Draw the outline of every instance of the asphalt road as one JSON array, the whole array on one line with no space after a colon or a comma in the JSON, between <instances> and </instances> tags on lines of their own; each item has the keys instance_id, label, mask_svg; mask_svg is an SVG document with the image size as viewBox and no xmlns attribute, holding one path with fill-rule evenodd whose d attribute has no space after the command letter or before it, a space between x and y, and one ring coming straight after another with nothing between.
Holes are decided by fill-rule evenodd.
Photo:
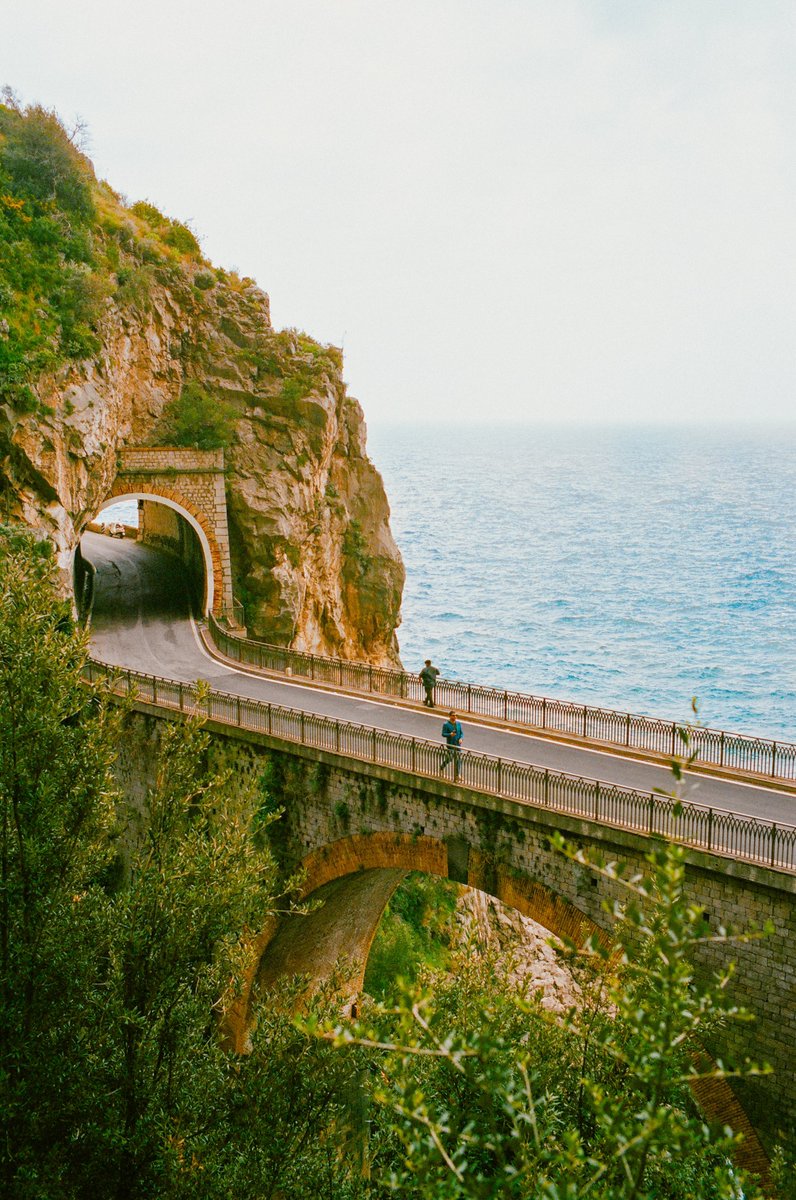
<instances>
[{"instance_id":1,"label":"asphalt road","mask_svg":"<svg viewBox=\"0 0 796 1200\"><path fill-rule=\"evenodd\" d=\"M349 696L296 682L266 677L216 661L206 650L190 617L187 591L179 563L170 556L128 540L117 540L101 534L84 534L82 552L96 567L95 598L92 622L92 646L97 658L115 665L188 683L201 679L225 692L439 742L443 715L421 712L363 697ZM608 752L575 747L546 738L486 727L469 717L463 722L465 748L643 790L670 789L673 782L667 768ZM690 801L779 823L796 824L796 796L771 789L690 773L682 797Z\"/></svg>"}]
</instances>

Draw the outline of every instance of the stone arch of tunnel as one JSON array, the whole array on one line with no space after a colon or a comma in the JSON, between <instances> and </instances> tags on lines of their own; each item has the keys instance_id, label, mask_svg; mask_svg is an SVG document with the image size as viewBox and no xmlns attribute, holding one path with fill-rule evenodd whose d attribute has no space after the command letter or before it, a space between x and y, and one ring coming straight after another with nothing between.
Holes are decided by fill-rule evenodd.
<instances>
[{"instance_id":1,"label":"stone arch of tunnel","mask_svg":"<svg viewBox=\"0 0 796 1200\"><path fill-rule=\"evenodd\" d=\"M99 508L97 516L121 500L136 500L166 506L184 520L196 536L201 550L204 567L203 590L201 600L202 614L221 612L223 606L224 584L221 552L213 531L204 515L184 498L175 496L169 489L152 487L146 490L125 487L122 481L118 481L111 493Z\"/></svg>"},{"instance_id":2,"label":"stone arch of tunnel","mask_svg":"<svg viewBox=\"0 0 796 1200\"><path fill-rule=\"evenodd\" d=\"M391 833L374 833L348 836L308 854L301 864L304 878L300 899L322 901L310 914L274 918L252 943L252 959L242 999L227 1011L225 1037L237 1052L245 1052L252 1023L256 1020L256 1004L280 979L300 974L308 978L306 997L333 975L347 1007L361 990L370 949L386 905L403 878L412 870L448 879L457 877L451 865L451 845L433 837ZM527 916L556 936L582 942L592 935L610 949L611 937L586 914L542 883L479 858L471 862L468 883ZM738 1164L767 1181L770 1175L768 1156L751 1122L727 1080L707 1076L692 1087L693 1096L707 1119L744 1135L736 1157ZM699 1066L712 1065L706 1055Z\"/></svg>"}]
</instances>

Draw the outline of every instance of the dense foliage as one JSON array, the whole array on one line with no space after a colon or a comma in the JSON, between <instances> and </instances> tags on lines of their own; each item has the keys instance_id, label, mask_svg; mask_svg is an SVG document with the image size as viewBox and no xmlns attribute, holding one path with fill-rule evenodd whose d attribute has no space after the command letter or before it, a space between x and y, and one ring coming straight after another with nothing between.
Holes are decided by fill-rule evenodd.
<instances>
[{"instance_id":1,"label":"dense foliage","mask_svg":"<svg viewBox=\"0 0 796 1200\"><path fill-rule=\"evenodd\" d=\"M164 729L159 768L141 812L125 809L114 783L113 763L126 712L81 681L86 641L54 598L52 557L26 533L4 530L0 539L0 1103L4 1125L0 1151L0 1189L5 1197L32 1198L267 1195L305 1196L308 1177L340 1170L327 1134L349 1112L351 1084L360 1067L296 1031L287 1017L263 1013L250 1056L240 1062L225 1053L218 1034L219 1001L233 995L246 951L245 930L259 927L270 908L276 869L261 836L271 817L260 791L205 772L206 738L195 719ZM344 1179L335 1195L347 1195Z\"/></svg>"},{"instance_id":2,"label":"dense foliage","mask_svg":"<svg viewBox=\"0 0 796 1200\"><path fill-rule=\"evenodd\" d=\"M340 378L341 352L294 330L277 333L262 326L256 336L240 336L226 316L237 307L246 310L253 281L211 266L204 260L196 234L185 224L164 215L150 202L129 204L106 183L97 181L91 163L78 146L80 131L69 134L55 113L35 104L25 108L7 91L0 107L0 405L21 416L40 408L35 386L40 376L86 360L102 364L104 324L113 318L137 323L149 319L164 288L197 330L177 337L170 349L181 365L188 386L167 417L175 444L211 447L229 444L234 413L219 391L190 392L196 378L213 374L213 338L206 329L222 329L230 339L224 351L234 355L253 392L267 396L277 408L293 405L312 392L328 388L330 378Z\"/></svg>"},{"instance_id":3,"label":"dense foliage","mask_svg":"<svg viewBox=\"0 0 796 1200\"><path fill-rule=\"evenodd\" d=\"M688 1092L701 1040L724 1023L743 1018L725 1001L724 978L700 982L690 966L695 944L711 935L702 914L685 899L683 855L670 846L650 855L648 879L627 881L628 903L616 913L616 951L609 956L596 942L568 952L586 958L591 979L584 1008L558 1020L512 986L494 960L457 949L449 935L453 892L416 878L394 899L370 979L388 1003L366 1002L360 1025L337 1023L333 982L299 1021L289 1016L305 986L300 980L260 1002L250 1053L237 1059L225 1051L219 1036L219 1013L236 991L247 955L246 930L260 927L280 886L267 837L280 808L261 780L249 786L206 771L207 739L196 717L163 728L158 771L141 806L131 807L116 790L113 761L130 716L107 694L82 682L86 640L54 597L54 563L46 547L18 529L0 529L0 1108L5 1116L0 1165L3 1195L15 1200L264 1197L298 1200L317 1193L333 1200L536 1198L540 1200L680 1200L752 1200L760 1193L731 1168L732 1137L704 1123ZM412 983L395 985L419 954L434 962ZM609 864L598 868L617 881L622 872Z\"/></svg>"},{"instance_id":4,"label":"dense foliage","mask_svg":"<svg viewBox=\"0 0 796 1200\"><path fill-rule=\"evenodd\" d=\"M727 1075L721 1066L695 1066L702 1041L725 1022L746 1019L725 998L726 977L699 982L690 964L695 945L710 935L702 913L688 904L683 893L684 861L678 848L667 847L649 856L649 878L627 882L628 902L617 919L617 949L610 955L594 941L584 951L593 976L584 1007L563 1020L552 1018L535 1000L506 985L489 958L455 955L447 974L426 976L424 989L409 988L392 1008L377 1010L354 1031L346 1025L329 1034L339 1046L366 1047L380 1054L380 1075L373 1094L380 1111L373 1124L381 1136L373 1148L375 1168L386 1187L403 1197L481 1200L494 1197L619 1200L692 1197L739 1200L742 1181L730 1163L733 1141L728 1131L711 1129L700 1117L688 1088L701 1071ZM759 1195L753 1183L745 1180L742 1193L748 1198ZM602 868L615 881L621 874L610 864Z\"/></svg>"},{"instance_id":5,"label":"dense foliage","mask_svg":"<svg viewBox=\"0 0 796 1200\"><path fill-rule=\"evenodd\" d=\"M454 918L459 887L447 881L412 873L399 887L386 907L369 955L364 984L366 993L380 1000L391 999L400 989L400 983L414 982L421 972L435 971L444 974L448 969L451 957L451 948L458 936Z\"/></svg>"}]
</instances>

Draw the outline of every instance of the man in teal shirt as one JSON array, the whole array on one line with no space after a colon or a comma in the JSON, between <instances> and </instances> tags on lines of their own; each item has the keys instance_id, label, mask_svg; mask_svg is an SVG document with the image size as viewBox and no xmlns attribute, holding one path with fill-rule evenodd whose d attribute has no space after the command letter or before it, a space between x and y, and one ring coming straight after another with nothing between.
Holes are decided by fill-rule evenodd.
<instances>
[{"instance_id":1,"label":"man in teal shirt","mask_svg":"<svg viewBox=\"0 0 796 1200\"><path fill-rule=\"evenodd\" d=\"M454 768L454 782L458 779L461 754L460 744L463 738L463 729L461 724L457 719L455 711L451 710L447 719L442 727L442 735L446 742L446 747L444 751L440 769L441 774L452 760Z\"/></svg>"}]
</instances>

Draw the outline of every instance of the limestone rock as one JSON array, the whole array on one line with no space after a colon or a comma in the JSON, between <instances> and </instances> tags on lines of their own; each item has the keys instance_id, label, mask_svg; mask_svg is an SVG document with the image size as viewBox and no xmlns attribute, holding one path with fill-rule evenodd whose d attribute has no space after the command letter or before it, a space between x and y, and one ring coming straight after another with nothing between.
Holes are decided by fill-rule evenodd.
<instances>
[{"instance_id":1,"label":"limestone rock","mask_svg":"<svg viewBox=\"0 0 796 1200\"><path fill-rule=\"evenodd\" d=\"M268 296L253 284L218 272L214 286L206 291L190 284L197 269L185 265L178 271L154 273L145 304L123 306L118 298L108 299L100 328L101 349L95 359L70 365L37 380L34 390L43 408L34 415L19 415L0 408L0 474L2 519L22 520L55 542L67 591L71 581L71 563L82 532L107 497L115 477L117 452L122 446L158 444L164 411L178 398L185 380L194 380L232 414L234 434L227 451L229 516L235 592L245 601L250 633L301 649L391 665L399 664L396 636L404 572L389 526L389 509L381 478L366 455L364 418L359 404L347 395L339 352L294 331L278 332L271 327Z\"/></svg>"},{"instance_id":2,"label":"limestone rock","mask_svg":"<svg viewBox=\"0 0 796 1200\"><path fill-rule=\"evenodd\" d=\"M510 980L527 988L530 994L539 992L542 1006L553 1012L563 1012L581 1004L581 987L572 972L551 944L554 940L546 929L529 918L480 891L463 886L457 905L457 915L462 932L462 939L472 938L476 946L483 951L494 953L499 967L506 970Z\"/></svg>"}]
</instances>

